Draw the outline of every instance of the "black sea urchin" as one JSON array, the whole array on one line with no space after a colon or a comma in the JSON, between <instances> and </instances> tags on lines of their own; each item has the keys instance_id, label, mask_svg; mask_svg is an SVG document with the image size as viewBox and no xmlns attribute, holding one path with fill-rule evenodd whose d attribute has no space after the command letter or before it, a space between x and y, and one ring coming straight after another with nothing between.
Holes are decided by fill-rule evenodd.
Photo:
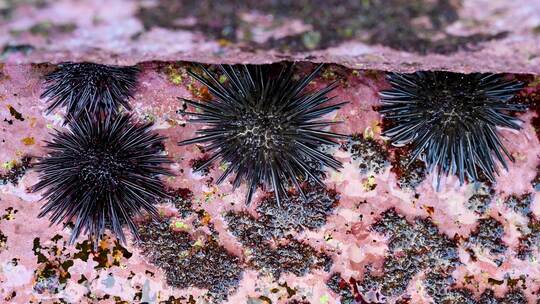
<instances>
[{"instance_id":1,"label":"black sea urchin","mask_svg":"<svg viewBox=\"0 0 540 304\"><path fill-rule=\"evenodd\" d=\"M524 105L508 102L522 87L522 83L512 80L507 80L500 75L475 73L467 75L447 72L418 72L414 74L406 74L390 73L388 79L393 88L380 92L382 104L380 111L390 126L383 134L389 138L393 145L398 146L412 143L411 162L420 156L425 160L430 172L436 168L439 177L443 174L456 174L462 184L466 178L470 181L476 181L484 177L493 182L498 171L496 159L507 169L507 164L504 155L513 162L513 158L505 148L497 132L497 127L520 129L519 120L512 116L513 112L527 110Z\"/></svg>"},{"instance_id":2,"label":"black sea urchin","mask_svg":"<svg viewBox=\"0 0 540 304\"><path fill-rule=\"evenodd\" d=\"M246 203L250 202L254 192L259 185L263 185L273 190L279 203L281 196L286 196L286 188L292 182L305 200L299 183L309 178L322 185L321 179L311 172L310 163L317 163L336 169L341 168L341 163L328 154L320 150L321 145L338 145L333 139L342 137L342 135L320 130L336 122L320 119L325 115L338 109L345 103L327 104L333 98L325 96L336 87L336 82L322 89L304 92L305 88L316 75L322 66L318 67L308 75L298 80L293 79L294 65L283 66L278 73L272 73L272 66L221 66L220 70L227 80L223 84L204 67L200 67L207 77L192 73L191 75L208 87L214 98L207 102L184 101L199 111L194 113L183 112L195 117L189 121L207 124L207 128L196 131L202 136L180 142L179 144L207 143L205 150L212 153L211 157L196 169L201 171L219 158L228 167L216 182L219 183L232 173L236 174L233 185L236 189L242 181L247 181L248 189Z\"/></svg>"},{"instance_id":3,"label":"black sea urchin","mask_svg":"<svg viewBox=\"0 0 540 304\"><path fill-rule=\"evenodd\" d=\"M51 142L47 142L48 156L40 159L35 167L40 174L40 181L33 187L33 191L46 190L43 196L48 200L39 214L40 218L50 212L51 221L56 224L63 221L68 222L75 218L74 227L70 241L73 242L81 232L89 234L90 238L100 240L105 228L110 228L122 242L126 242L121 225L126 224L137 238L137 231L131 217L140 214L144 210L155 216L157 212L153 204L157 199L166 197L159 175L170 175L169 171L161 166L170 162L162 153L162 137L150 131L151 124L133 124L129 115L108 116L101 118L90 115L86 113L70 121L68 131L56 131Z\"/></svg>"},{"instance_id":4,"label":"black sea urchin","mask_svg":"<svg viewBox=\"0 0 540 304\"><path fill-rule=\"evenodd\" d=\"M130 66L126 67L116 66L110 66L86 62L82 63L74 63L68 62L60 64L56 70L45 76L45 89L41 97L51 102L48 108L49 112L60 106L66 106L67 118L80 116L84 111L97 115L102 112L108 115L116 114L121 105L130 111L131 108L128 101L131 98L137 82L136 78L139 71L137 67Z\"/></svg>"}]
</instances>

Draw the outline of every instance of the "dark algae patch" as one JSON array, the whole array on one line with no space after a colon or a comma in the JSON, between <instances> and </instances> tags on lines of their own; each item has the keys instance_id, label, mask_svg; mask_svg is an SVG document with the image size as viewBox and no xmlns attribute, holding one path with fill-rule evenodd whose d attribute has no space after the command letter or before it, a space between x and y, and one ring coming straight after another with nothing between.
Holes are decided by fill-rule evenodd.
<instances>
[{"instance_id":1,"label":"dark algae patch","mask_svg":"<svg viewBox=\"0 0 540 304\"><path fill-rule=\"evenodd\" d=\"M202 156L202 157L190 160L190 164L191 168L195 171L205 163L209 160L210 156L209 154L206 154ZM208 175L213 168L213 167L214 166L210 165L199 171L201 175L206 176Z\"/></svg>"},{"instance_id":2,"label":"dark algae patch","mask_svg":"<svg viewBox=\"0 0 540 304\"><path fill-rule=\"evenodd\" d=\"M340 296L340 304L352 304L357 303L355 300L354 292L353 288L350 283L342 278L341 274L337 273L333 273L330 277L326 283L329 289Z\"/></svg>"},{"instance_id":3,"label":"dark algae patch","mask_svg":"<svg viewBox=\"0 0 540 304\"><path fill-rule=\"evenodd\" d=\"M23 117L22 113L21 113L14 108L13 106L9 105L8 104L8 109L9 111L11 116L15 119L20 121L24 121L25 119Z\"/></svg>"},{"instance_id":4,"label":"dark algae patch","mask_svg":"<svg viewBox=\"0 0 540 304\"><path fill-rule=\"evenodd\" d=\"M474 192L468 199L465 205L468 209L480 215L482 215L489 209L492 202L494 198L495 191L491 188L489 184L483 183L478 183L475 188Z\"/></svg>"},{"instance_id":5,"label":"dark algae patch","mask_svg":"<svg viewBox=\"0 0 540 304\"><path fill-rule=\"evenodd\" d=\"M140 242L142 250L156 265L163 267L169 264L174 264L179 255L191 248L195 242L187 232L183 231L173 231L171 228L171 223L167 220L146 222L139 225L138 229L140 233Z\"/></svg>"},{"instance_id":6,"label":"dark algae patch","mask_svg":"<svg viewBox=\"0 0 540 304\"><path fill-rule=\"evenodd\" d=\"M530 208L534 198L534 195L531 193L524 193L526 194L519 195L513 194L506 198L504 202L510 209L517 213L527 216L532 213Z\"/></svg>"},{"instance_id":7,"label":"dark algae patch","mask_svg":"<svg viewBox=\"0 0 540 304\"><path fill-rule=\"evenodd\" d=\"M503 304L518 304L527 303L527 300L522 290L515 288L517 289L514 289L510 292L506 293L504 298L500 301Z\"/></svg>"},{"instance_id":8,"label":"dark algae patch","mask_svg":"<svg viewBox=\"0 0 540 304\"><path fill-rule=\"evenodd\" d=\"M317 268L325 271L329 271L332 264L331 258L325 254L318 252L313 248L307 244L293 239L286 239L283 244L280 244L275 248L265 245L253 247L251 256L249 263L263 273L271 274L276 281L285 273L291 273L297 276L304 276L313 269Z\"/></svg>"},{"instance_id":9,"label":"dark algae patch","mask_svg":"<svg viewBox=\"0 0 540 304\"><path fill-rule=\"evenodd\" d=\"M236 212L227 212L224 217L228 225L229 230L243 246L253 247L259 245L260 243L271 239L273 235L272 231L268 230L264 225L264 224L247 212Z\"/></svg>"},{"instance_id":10,"label":"dark algae patch","mask_svg":"<svg viewBox=\"0 0 540 304\"><path fill-rule=\"evenodd\" d=\"M108 269L112 267L118 267L122 261L130 258L132 254L128 250L121 246L118 241L114 241L108 237L104 237L99 246L94 245L88 240L75 244L76 252L72 252L68 249L68 245L61 235L56 235L46 242L42 242L39 237L34 239L32 249L37 261L37 269L34 271L35 281L33 289L38 293L43 294L43 293L56 294L62 291L66 286L67 281L72 277L69 270L74 264L74 260L79 259L85 262L91 259L98 264L93 269ZM94 246L98 250L93 250Z\"/></svg>"},{"instance_id":11,"label":"dark algae patch","mask_svg":"<svg viewBox=\"0 0 540 304\"><path fill-rule=\"evenodd\" d=\"M32 158L29 156L25 156L19 160L21 161L10 162L8 163L7 172L0 173L0 185L5 185L10 183L16 186L21 178L22 178L28 169L32 167L31 162Z\"/></svg>"},{"instance_id":12,"label":"dark algae patch","mask_svg":"<svg viewBox=\"0 0 540 304\"><path fill-rule=\"evenodd\" d=\"M290 193L289 198L283 199L279 205L274 196L264 197L257 205L257 217L245 211L237 212L229 212L224 215L229 230L243 246L247 246L248 264L266 274L272 275L275 280L279 279L283 273L291 273L298 276L302 276L314 269L321 269L328 272L332 263L331 257L322 252L318 252L312 247L304 242L293 239L291 233L305 230L316 230L325 224L326 220L338 203L338 197L336 192L322 188L314 187L304 189L308 200L304 202L296 193Z\"/></svg>"},{"instance_id":13,"label":"dark algae patch","mask_svg":"<svg viewBox=\"0 0 540 304\"><path fill-rule=\"evenodd\" d=\"M7 56L14 53L24 53L22 54L27 55L30 53L36 48L29 44L6 44L2 49L2 51L0 51L0 56Z\"/></svg>"},{"instance_id":14,"label":"dark algae patch","mask_svg":"<svg viewBox=\"0 0 540 304\"><path fill-rule=\"evenodd\" d=\"M534 216L530 218L526 228L522 233L523 235L520 237L517 252L517 257L523 260L529 258L533 258L535 253L537 253L538 248L540 248L540 221Z\"/></svg>"},{"instance_id":15,"label":"dark algae patch","mask_svg":"<svg viewBox=\"0 0 540 304\"><path fill-rule=\"evenodd\" d=\"M187 1L159 0L157 4L149 7L141 7L137 14L138 17L146 28L159 27L174 29L180 29L197 30L214 39L220 39L235 40L236 37L235 32L239 25L239 19L237 15L238 9L235 4L242 4L242 1ZM186 18L193 15L197 20L196 25L182 24L174 21L180 18Z\"/></svg>"},{"instance_id":16,"label":"dark algae patch","mask_svg":"<svg viewBox=\"0 0 540 304\"><path fill-rule=\"evenodd\" d=\"M7 241L8 239L6 235L0 230L0 252L4 251L7 247Z\"/></svg>"},{"instance_id":17,"label":"dark algae patch","mask_svg":"<svg viewBox=\"0 0 540 304\"><path fill-rule=\"evenodd\" d=\"M475 286L474 277L471 282L466 276L464 282L459 282L451 275L460 263L458 255L458 238L451 239L439 232L437 226L428 218L416 218L412 223L408 221L394 209L389 209L381 214L380 218L373 224L372 229L389 237L388 244L388 254L383 261L382 274L376 275L371 274L371 266L367 267L367 272L362 281L358 282L358 287L362 296L371 295L368 301L359 303L395 303L411 303L406 291L413 277L420 274L423 286L423 292L432 299L427 303L444 304L456 303L463 304L523 304L528 303L522 290L525 286L523 277L517 278L511 278L507 273L501 281L488 277L488 282L493 285L507 284L508 290L504 295L497 297L491 289L487 289L480 295L475 295L478 290L470 289L467 285ZM498 255L506 252L507 248L501 239L504 233L503 224L492 218L484 218L479 220L476 228L471 232L471 236L464 242L464 246L476 245L486 250L493 255ZM336 276L331 278L330 282L334 281L332 290L348 294L347 285ZM335 286L345 286L345 292ZM341 285L334 283L341 281Z\"/></svg>"},{"instance_id":18,"label":"dark algae patch","mask_svg":"<svg viewBox=\"0 0 540 304\"><path fill-rule=\"evenodd\" d=\"M36 259L36 268L34 272L33 287L33 292L54 298L56 303L74 303L71 295L72 291L69 286L76 282L84 291L77 303L100 303L104 300L108 303L142 303L144 288L138 282L132 281L132 287L138 291L126 299L119 296L112 296L106 293L95 292L100 284L115 284L115 278L114 271L121 269L126 265L127 261L133 255L116 240L108 236L104 236L96 247L89 239L71 246L61 235L56 235L49 239L34 238L33 242L32 251ZM79 278L72 277L71 271L78 259L85 263L90 261L94 262L94 271L87 277L87 272L80 274ZM130 271L126 279L130 281L135 277L136 273ZM146 276L155 277L151 271L145 271ZM14 258L11 262L16 266L18 260Z\"/></svg>"},{"instance_id":19,"label":"dark algae patch","mask_svg":"<svg viewBox=\"0 0 540 304\"><path fill-rule=\"evenodd\" d=\"M432 299L434 303L449 303L472 304L476 304L472 292L466 289L462 288L450 288L455 283L452 276L431 272L426 275L424 281L424 285L427 293Z\"/></svg>"},{"instance_id":20,"label":"dark algae patch","mask_svg":"<svg viewBox=\"0 0 540 304\"><path fill-rule=\"evenodd\" d=\"M468 241L471 245L475 245L480 247L491 255L495 256L503 254L507 251L507 247L502 240L504 233L504 227L502 223L495 219L491 217L488 218L483 218L478 220L476 228L472 231Z\"/></svg>"},{"instance_id":21,"label":"dark algae patch","mask_svg":"<svg viewBox=\"0 0 540 304\"><path fill-rule=\"evenodd\" d=\"M513 101L511 102L524 104L528 105L529 109L535 112L537 114L531 119L531 123L535 130L537 138L540 138L540 79L538 76L530 75L516 75L517 79L525 84L525 88L511 100Z\"/></svg>"},{"instance_id":22,"label":"dark algae patch","mask_svg":"<svg viewBox=\"0 0 540 304\"><path fill-rule=\"evenodd\" d=\"M439 232L438 228L427 218L418 218L411 224L394 209L389 209L381 214L380 218L373 224L372 230L389 237L388 248L389 252L384 260L381 275L372 275L369 268L359 287L364 295L369 292L378 294L381 299L388 297L399 297L403 295L412 278L422 271L433 271L444 273L454 268L459 261L457 245L454 240Z\"/></svg>"},{"instance_id":23,"label":"dark algae patch","mask_svg":"<svg viewBox=\"0 0 540 304\"><path fill-rule=\"evenodd\" d=\"M439 232L437 226L428 218L417 218L412 222L408 221L394 209L387 209L372 226L372 230L388 237L388 253L383 262L382 274L372 275L370 265L362 281L358 282L358 287L361 295L370 297L366 303L395 303L411 303L406 291L413 277L419 274L423 285L423 291L430 299L428 303L443 304L457 303L462 304L523 304L528 303L523 292L526 287L524 277L512 278L506 273L503 280L488 278L488 282L494 286L505 284L509 289L503 296L496 296L492 289L487 289L480 295L467 286L475 286L474 278L464 278L464 282L458 282L453 276L453 272L460 263L458 255L458 238L451 239ZM492 255L501 255L508 250L502 239L504 232L502 224L491 217L478 220L477 226L463 244L465 248L473 245L478 246L487 251ZM333 276L334 281L342 282L342 286L347 286L338 278ZM332 290L336 289L334 282Z\"/></svg>"},{"instance_id":24,"label":"dark algae patch","mask_svg":"<svg viewBox=\"0 0 540 304\"><path fill-rule=\"evenodd\" d=\"M61 246L57 241L62 237L58 235L53 238L55 244L46 247L41 245L39 238L34 239L33 247L33 251L36 256L39 265L35 272L35 278L34 291L41 294L46 292L51 293L57 293L63 289L67 281L71 276L68 269L73 265L73 260L70 260L69 257L61 253L65 250L65 247L58 247Z\"/></svg>"},{"instance_id":25,"label":"dark algae patch","mask_svg":"<svg viewBox=\"0 0 540 304\"><path fill-rule=\"evenodd\" d=\"M447 32L446 28L459 19L460 2L447 0L378 0L358 1L322 0L310 1L306 0L292 1L277 0L247 1L236 0L218 1L203 0L194 1L159 0L156 5L141 7L136 14L146 28L159 27L174 29L185 29L199 32L212 39L220 40L225 46L228 42L243 43L248 47L263 48L275 48L285 51L302 51L328 48L349 40L356 39L372 45L380 44L394 49L423 54L431 53L448 54L464 49L478 48L479 43L505 37L508 33L502 32L491 34L478 33L465 36L457 36ZM261 43L254 42L252 28L258 25L241 17L243 13L258 12L263 15L272 14L275 19L272 25L265 29L270 30L290 20L299 20L310 26L311 30L278 38L273 38ZM193 23L178 21L193 16L197 22Z\"/></svg>"},{"instance_id":26,"label":"dark algae patch","mask_svg":"<svg viewBox=\"0 0 540 304\"><path fill-rule=\"evenodd\" d=\"M179 188L177 189L168 189L167 192L168 197L161 200L160 203L167 204L171 204L178 210L178 214L182 217L187 217L193 213L193 204L192 200L193 198L193 194L190 189L184 188Z\"/></svg>"},{"instance_id":27,"label":"dark algae patch","mask_svg":"<svg viewBox=\"0 0 540 304\"><path fill-rule=\"evenodd\" d=\"M184 231L176 231L171 228L171 223L166 219L141 223L138 227L140 238L139 244L143 254L148 257L150 261L164 270L168 284L178 288L194 287L208 290L208 296L214 301L220 301L224 300L237 288L242 276L243 271L239 258L231 254L211 237L206 236L204 240L199 239L195 240L191 235Z\"/></svg>"},{"instance_id":28,"label":"dark algae patch","mask_svg":"<svg viewBox=\"0 0 540 304\"><path fill-rule=\"evenodd\" d=\"M392 163L392 170L396 175L398 179L397 184L402 189L406 189L414 191L418 185L425 180L427 172L425 162L417 159L411 162L410 152L403 149L395 149L393 154Z\"/></svg>"},{"instance_id":29,"label":"dark algae patch","mask_svg":"<svg viewBox=\"0 0 540 304\"><path fill-rule=\"evenodd\" d=\"M14 207L9 207L4 210L4 212L0 218L0 222L5 221L10 221L14 220L15 216L18 212L18 210L13 208ZM2 232L1 228L0 230L0 253L7 249L8 247L8 243L7 245L8 238L6 234ZM1 203L1 198L0 201Z\"/></svg>"},{"instance_id":30,"label":"dark algae patch","mask_svg":"<svg viewBox=\"0 0 540 304\"><path fill-rule=\"evenodd\" d=\"M360 173L365 174L372 173L376 174L380 173L390 164L389 159L389 153L383 145L373 138L358 134L352 134L348 142L342 146L343 149L350 152L352 159L358 163Z\"/></svg>"},{"instance_id":31,"label":"dark algae patch","mask_svg":"<svg viewBox=\"0 0 540 304\"><path fill-rule=\"evenodd\" d=\"M485 213L488 209L490 204L491 204L492 198L490 195L478 194L473 194L467 201L466 203L466 207L470 210L481 215Z\"/></svg>"},{"instance_id":32,"label":"dark algae patch","mask_svg":"<svg viewBox=\"0 0 540 304\"><path fill-rule=\"evenodd\" d=\"M538 167L537 165L536 172L537 172L534 179L531 182L532 185L535 191L540 191L540 164Z\"/></svg>"},{"instance_id":33,"label":"dark algae patch","mask_svg":"<svg viewBox=\"0 0 540 304\"><path fill-rule=\"evenodd\" d=\"M183 288L188 287L195 287L207 289L212 296L217 299L226 299L228 294L238 286L242 275L242 269L239 264L239 259L229 253L222 247L213 241L210 241L202 247L195 246L184 259L180 259L177 271L173 274L168 275L168 280L174 284L171 285Z\"/></svg>"},{"instance_id":34,"label":"dark algae patch","mask_svg":"<svg viewBox=\"0 0 540 304\"><path fill-rule=\"evenodd\" d=\"M256 210L260 216L259 221L263 224L265 228L273 232L274 236L279 237L284 235L291 231L298 232L305 230L303 229L315 230L323 226L326 222L327 218L338 204L339 196L335 191L326 189L321 187L311 187L305 192L306 202L297 194L291 194L288 199L283 199L279 205L274 196L268 196L258 203Z\"/></svg>"},{"instance_id":35,"label":"dark algae patch","mask_svg":"<svg viewBox=\"0 0 540 304\"><path fill-rule=\"evenodd\" d=\"M428 273L424 281L424 286L428 294L432 299L432 303L444 303L475 304L524 304L529 303L521 289L513 287L501 297L497 297L492 289L487 289L481 294L479 298L475 298L472 291L466 288L461 288L455 287L456 283L454 279L450 276L443 276L438 274Z\"/></svg>"},{"instance_id":36,"label":"dark algae patch","mask_svg":"<svg viewBox=\"0 0 540 304\"><path fill-rule=\"evenodd\" d=\"M524 304L529 303L521 289L516 287L510 287L510 290L501 297L497 297L492 289L487 289L482 293L478 299L475 298L472 291L466 288L461 288L455 287L456 283L452 276L445 276L434 273L430 273L426 275L424 282L427 293L432 299L432 303L444 303L475 304Z\"/></svg>"}]
</instances>

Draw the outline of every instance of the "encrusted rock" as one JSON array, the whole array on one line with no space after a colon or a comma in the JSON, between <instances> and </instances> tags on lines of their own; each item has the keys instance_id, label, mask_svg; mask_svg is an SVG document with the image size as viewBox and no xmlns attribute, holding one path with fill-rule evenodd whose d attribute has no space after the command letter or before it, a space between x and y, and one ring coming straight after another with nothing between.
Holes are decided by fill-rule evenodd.
<instances>
[{"instance_id":1,"label":"encrusted rock","mask_svg":"<svg viewBox=\"0 0 540 304\"><path fill-rule=\"evenodd\" d=\"M366 174L370 173L375 174L381 173L390 163L389 160L389 154L383 145L376 140L370 137L366 138L365 136L357 134L353 134L348 142L344 145L344 149L348 150L351 154L352 158L358 165L361 174Z\"/></svg>"}]
</instances>

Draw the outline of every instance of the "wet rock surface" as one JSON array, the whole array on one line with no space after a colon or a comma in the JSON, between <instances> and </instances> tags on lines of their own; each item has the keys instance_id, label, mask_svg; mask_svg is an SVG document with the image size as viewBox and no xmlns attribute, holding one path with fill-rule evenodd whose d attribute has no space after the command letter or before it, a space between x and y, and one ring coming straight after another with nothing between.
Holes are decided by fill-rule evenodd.
<instances>
[{"instance_id":1,"label":"wet rock surface","mask_svg":"<svg viewBox=\"0 0 540 304\"><path fill-rule=\"evenodd\" d=\"M505 1L393 0L351 1L281 1L275 0L253 1L182 1L164 0L136 2L124 0L108 1L109 10L105 10L99 1L72 1L31 0L27 1L6 1L2 6L0 57L1 61L33 63L71 61L97 61L105 63L133 64L142 62L163 61L230 62L270 63L285 60L299 60L336 63L352 68L410 71L419 70L451 70L459 72L469 72L476 69L495 72L538 73L538 53L540 53L537 18L540 13L540 7L537 3L524 0L509 2Z\"/></svg>"},{"instance_id":2,"label":"wet rock surface","mask_svg":"<svg viewBox=\"0 0 540 304\"><path fill-rule=\"evenodd\" d=\"M199 147L178 147L176 142L194 137L197 127L176 112L183 107L179 98L201 99L209 93L185 72L194 66L180 62L142 63L137 90L132 101L134 120L154 123L155 132L168 137L163 146L175 175L164 179L170 197L155 205L165 222L149 222L144 214L136 219L143 239L138 242L130 236L124 246L108 235L97 246L82 237L72 245L66 244L73 225L49 227L49 219L38 217L41 205L40 194L27 191L38 179L30 166L0 186L0 300L7 303L52 302L82 303L137 302L194 303L201 302L243 303L249 301L256 303L423 303L536 303L540 279L535 267L539 241L538 210L533 182L537 172L540 145L537 136L536 107L520 115L524 125L520 131L499 130L509 151L517 159L490 185L460 185L453 176L442 180L439 189L434 188L433 175L426 173L421 160L404 169L407 151L387 146L381 135L381 118L375 108L379 103L378 92L388 86L381 71L348 69L328 64L308 87L316 89L336 80L340 83L336 99L352 101L327 119L346 123L332 125L328 131L344 134L361 134L373 139L385 156L379 174L361 174L359 165L349 150L324 148L345 165L339 172L312 166L324 178L325 187L318 188L309 181L303 182L309 203L301 203L294 192L279 206L269 193L257 191L251 206L243 206L244 187L233 190L230 179L217 186L214 182L227 166L218 163L206 172L195 172L192 160L201 160L209 152ZM42 90L42 76L55 68L51 65L24 65L7 63L0 68L0 175L5 176L26 156L44 157L43 142L50 139L50 130L64 128L61 112L46 114L46 102L38 98ZM539 88L535 76L527 77L523 94L531 101ZM299 62L298 73L309 70L314 66ZM9 60L24 53L10 50ZM47 29L54 38L59 28L51 27ZM48 28L42 27L34 30L42 33Z\"/></svg>"}]
</instances>

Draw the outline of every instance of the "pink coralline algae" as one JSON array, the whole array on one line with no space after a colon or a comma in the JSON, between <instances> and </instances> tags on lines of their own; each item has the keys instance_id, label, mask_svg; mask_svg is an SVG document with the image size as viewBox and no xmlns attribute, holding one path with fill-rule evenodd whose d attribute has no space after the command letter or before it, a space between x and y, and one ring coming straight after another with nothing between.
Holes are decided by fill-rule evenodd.
<instances>
[{"instance_id":1,"label":"pink coralline algae","mask_svg":"<svg viewBox=\"0 0 540 304\"><path fill-rule=\"evenodd\" d=\"M540 303L540 271L536 264L540 249L540 106L540 5L534 1L373 0L369 1L169 1L71 1L0 1L0 303L313 303L409 304L436 303L505 304ZM231 159L224 163L213 155L226 144L234 148L227 136L217 145L194 141L189 145L177 145L202 135L220 136L232 128L230 122L272 97L276 98L268 111L256 112L264 122L275 122L273 114L290 123L294 113L306 116L301 122L313 130L300 132L298 121L279 135L293 142L301 135L311 154L292 170L288 162L273 162L278 174L254 175L254 159L245 159L237 174L255 178L235 181ZM433 120L424 126L428 133L410 132L420 114L407 111L411 103L418 102L418 83L400 74L409 87L395 86L389 73L417 73L433 75L453 75L449 86L434 86L420 97L448 101L426 111L453 114L456 121L481 107L488 114L474 119L491 122L491 136L473 138L484 143L466 151L456 151L472 145L455 145L443 150L448 132L435 133ZM82 188L72 176L86 175L85 159L75 163L55 162L44 177L44 162L58 146L58 136L77 126L82 118L119 120L129 116L128 130L145 125L143 148L121 131L106 141L94 136L86 138L93 149L77 155L93 157L93 169ZM91 200L100 211L125 212L111 222L111 213L96 213L89 223L100 229L88 233L80 223L77 209L60 209L92 194L92 181L103 195L114 193L106 201ZM448 153L427 156L425 149L415 149L419 133L440 137L432 147ZM268 77L240 77L242 65L221 70L220 65L247 64L248 69L268 71ZM490 86L469 86L476 73L490 73L498 82ZM40 215L43 206L58 202L57 226ZM266 90L270 82L278 81L292 104L283 105L283 96ZM64 180L72 195L57 188L33 191L44 179L49 186ZM393 111L384 111L390 89L399 97ZM478 160L465 168L459 166L458 152ZM269 146L267 133L259 133L262 145L249 147L256 152ZM85 136L65 140L63 148L70 150ZM123 183L133 186L126 192L110 192ZM288 149L276 159L289 159L296 151ZM216 97L225 101L222 112L215 108ZM256 96L238 108L234 101ZM95 176L110 177L106 188ZM111 166L111 159L125 159L121 166ZM105 209L123 202L130 208ZM487 129L478 124L471 134ZM503 170L497 151L508 166ZM473 110L466 101L475 96ZM453 101L463 102L457 110ZM280 126L266 125L269 131Z\"/></svg>"}]
</instances>

